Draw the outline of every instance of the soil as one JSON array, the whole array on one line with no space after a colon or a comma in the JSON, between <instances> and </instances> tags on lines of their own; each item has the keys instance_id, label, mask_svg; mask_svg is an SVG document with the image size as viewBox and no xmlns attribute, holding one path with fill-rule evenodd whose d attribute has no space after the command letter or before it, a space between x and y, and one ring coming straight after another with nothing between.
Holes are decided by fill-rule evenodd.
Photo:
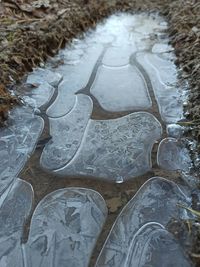
<instances>
[{"instance_id":1,"label":"soil","mask_svg":"<svg viewBox=\"0 0 200 267\"><path fill-rule=\"evenodd\" d=\"M117 11L134 12L146 11L151 12L158 12L165 17L169 23L170 42L174 46L177 59L176 63L181 70L180 79L187 79L189 90L189 101L186 107L189 130L192 136L197 139L200 148L200 29L200 2L196 0L170 0L134 0L130 1L104 0L44 0L40 1L20 0L0 0L0 120L2 124L6 120L9 109L20 102L17 96L13 96L13 90L19 83L23 81L24 75L40 64L44 63L49 57L54 55L75 37L88 29L95 26L100 20ZM40 167L39 161L43 146L38 146L34 154L26 165L20 176L33 185L35 195L34 210L39 201L50 192L60 188L75 186L91 188L99 192L105 199L109 209L109 213L104 230L99 239L92 258L90 266L94 266L95 261L112 225L124 205L130 200L145 181L151 177L160 176L179 183L183 183L178 172L165 172L156 165L156 145L153 151L153 166L152 171L131 181L121 184L111 184L88 178L84 179L77 177L70 179L61 178L45 172ZM189 240L194 246L187 246L188 254L196 266L200 266L199 260L200 256L199 246L200 234L198 221L192 221L190 232L187 226L187 222L179 222L173 221L168 227L174 234L180 235L184 229L187 234L184 239L185 245ZM46 138L45 130L41 139ZM24 237L25 241L29 232L26 232ZM27 230L29 226L27 221Z\"/></svg>"}]
</instances>

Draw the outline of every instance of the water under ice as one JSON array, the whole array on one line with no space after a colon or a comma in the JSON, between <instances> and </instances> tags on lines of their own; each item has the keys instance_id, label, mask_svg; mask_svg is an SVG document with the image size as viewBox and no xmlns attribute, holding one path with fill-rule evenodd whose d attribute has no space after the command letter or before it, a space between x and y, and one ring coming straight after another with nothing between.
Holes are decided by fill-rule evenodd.
<instances>
[{"instance_id":1,"label":"water under ice","mask_svg":"<svg viewBox=\"0 0 200 267\"><path fill-rule=\"evenodd\" d=\"M0 267L23 267L23 255L21 247L21 241L23 233L23 229L25 221L29 215L32 207L33 195L33 190L30 184L26 182L19 179L16 179L4 199L3 203L1 203L0 212Z\"/></svg>"},{"instance_id":2,"label":"water under ice","mask_svg":"<svg viewBox=\"0 0 200 267\"><path fill-rule=\"evenodd\" d=\"M160 124L154 116L145 112L137 112L117 119L100 121L96 120L90 120L89 122L80 147L73 159L63 168L56 170L57 174L66 176L67 175L75 176L82 175L106 179L110 181L122 182L127 179L137 176L146 172L151 169L151 152L153 144L161 137L162 129ZM51 168L49 163L48 168L49 170ZM51 156L55 156L52 152ZM54 158L50 161L53 162Z\"/></svg>"},{"instance_id":3,"label":"water under ice","mask_svg":"<svg viewBox=\"0 0 200 267\"><path fill-rule=\"evenodd\" d=\"M25 247L26 266L31 267L45 267L49 266L54 267L87 267L89 263L92 251L105 222L107 215L107 210L105 202L101 196L96 192L90 189L74 188L68 188L56 191L46 196L38 205L33 215L30 230L28 241Z\"/></svg>"},{"instance_id":4,"label":"water under ice","mask_svg":"<svg viewBox=\"0 0 200 267\"><path fill-rule=\"evenodd\" d=\"M117 111L121 111L139 109L146 109L151 107L151 100L149 96L148 89L144 79L142 75L137 68L129 65L122 67L108 67L104 66L100 67L98 71L97 76L91 89L91 93L97 98L102 107L106 110L114 112Z\"/></svg>"},{"instance_id":5,"label":"water under ice","mask_svg":"<svg viewBox=\"0 0 200 267\"><path fill-rule=\"evenodd\" d=\"M92 112L93 104L91 98L88 96L80 94L76 96L76 103L74 107L71 112L64 116L56 119L51 117L50 122L50 134L52 135L52 139L45 147L42 154L41 159L41 164L44 168L52 170L61 168L67 164L74 156L76 154L79 147Z\"/></svg>"},{"instance_id":6,"label":"water under ice","mask_svg":"<svg viewBox=\"0 0 200 267\"><path fill-rule=\"evenodd\" d=\"M158 178L153 178L146 182L132 199L124 208L118 217L105 243L97 261L96 267L105 267L154 266L172 266L181 267L192 266L189 261L186 260L181 249L169 233L164 229L172 218L176 218L177 220L181 218L186 218L186 211L177 206L178 202L189 206L190 200L189 195L181 190L175 183L156 177ZM150 222L162 225L153 231L154 225L145 225ZM167 249L170 244L172 244L172 248L176 248L176 251L171 251ZM176 259L169 257L176 253ZM178 265L173 265L175 260ZM155 264L154 260L160 261ZM140 261L136 264L139 257ZM147 232L151 232L148 235ZM158 243L156 244L156 239Z\"/></svg>"},{"instance_id":7,"label":"water under ice","mask_svg":"<svg viewBox=\"0 0 200 267\"><path fill-rule=\"evenodd\" d=\"M2 128L0 132L0 192L0 196L8 186L12 183L24 166L28 158L34 150L39 137L43 129L44 125L43 119L37 116L34 116L29 109L25 108L16 108L11 111L9 122L9 126L6 128Z\"/></svg>"},{"instance_id":8,"label":"water under ice","mask_svg":"<svg viewBox=\"0 0 200 267\"><path fill-rule=\"evenodd\" d=\"M158 165L164 169L173 171L174 170L189 171L189 170L192 165L192 164L188 149L187 149L185 144L183 141L172 138L165 138L160 144L158 150L158 155L157 157Z\"/></svg>"}]
</instances>

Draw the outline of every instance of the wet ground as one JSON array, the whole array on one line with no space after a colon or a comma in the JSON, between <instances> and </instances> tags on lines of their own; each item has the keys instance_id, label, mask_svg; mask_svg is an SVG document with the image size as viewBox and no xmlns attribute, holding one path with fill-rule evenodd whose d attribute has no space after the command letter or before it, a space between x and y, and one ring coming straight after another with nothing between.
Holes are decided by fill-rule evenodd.
<instances>
[{"instance_id":1,"label":"wet ground","mask_svg":"<svg viewBox=\"0 0 200 267\"><path fill-rule=\"evenodd\" d=\"M167 24L162 18L156 15L128 15L118 14L111 17L94 31L87 32L83 39L75 39L72 44L49 61L44 69L38 69L28 76L26 83L18 91L23 95L24 107L11 111L10 126L2 131L1 149L3 162L1 176L2 221L9 220L8 230L2 229L3 238L9 237L4 245L8 248L1 258L3 266L15 266L11 256L18 255L19 266L23 266L22 261L26 262L25 266L45 266L50 263L55 266L83 266L87 266L90 260L90 266L124 266L144 266L148 264L168 266L193 266L184 250L185 246L184 241L174 237L167 229L171 220L187 220L191 218L184 208L180 208L177 203L189 207L193 204L191 190L195 188L195 180L188 175L192 170L192 165L183 135L184 129L176 124L179 120L183 119L183 104L187 95L184 85L177 80L178 72L174 64L175 58L172 47L168 45ZM17 228L9 204L12 201L16 202L16 209L20 210ZM31 196L31 186L16 178L19 173L20 178L31 184L34 192L34 202ZM29 217L24 228L20 215ZM14 234L17 245L10 246ZM69 187L80 187L85 189L69 189ZM20 243L21 237L24 244L22 250ZM21 193L22 200L15 199ZM57 254L53 264L52 255ZM109 231L115 225L108 238ZM139 249L147 244L144 250ZM29 211L33 203L32 213ZM150 180L153 177L163 177ZM116 219L122 209L121 215Z\"/></svg>"}]
</instances>

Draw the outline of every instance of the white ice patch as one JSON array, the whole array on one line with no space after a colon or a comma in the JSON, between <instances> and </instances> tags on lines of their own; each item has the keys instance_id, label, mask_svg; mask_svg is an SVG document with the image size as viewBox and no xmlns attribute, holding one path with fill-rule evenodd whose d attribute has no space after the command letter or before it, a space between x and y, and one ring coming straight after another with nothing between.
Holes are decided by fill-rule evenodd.
<instances>
[{"instance_id":1,"label":"white ice patch","mask_svg":"<svg viewBox=\"0 0 200 267\"><path fill-rule=\"evenodd\" d=\"M76 267L87 267L89 263L92 252L96 242L105 222L107 215L107 210L105 202L101 196L96 192L90 189L74 188L69 188L56 191L46 196L38 205L33 215L30 228L29 240L25 246L25 255L27 266L36 266L45 267L49 266L60 267Z\"/></svg>"},{"instance_id":2,"label":"white ice patch","mask_svg":"<svg viewBox=\"0 0 200 267\"><path fill-rule=\"evenodd\" d=\"M134 177L145 173L151 169L151 152L153 144L161 137L162 130L160 124L154 116L148 113L141 112L139 113L133 113L124 117L117 119L100 121L96 120L90 120L85 133L81 142L81 145L76 154L68 164L61 169L57 169L56 173L64 176L77 175L89 176L110 181L114 181L119 183ZM55 153L50 153L52 163L56 158ZM65 150L65 140L59 149ZM51 165L46 163L46 168L51 169ZM65 153L62 157L66 158ZM59 159L62 163L62 158Z\"/></svg>"},{"instance_id":3,"label":"white ice patch","mask_svg":"<svg viewBox=\"0 0 200 267\"><path fill-rule=\"evenodd\" d=\"M95 267L134 267L153 266L157 267L180 266L189 267L193 265L190 262L185 256L180 246L165 228L171 219L175 218L178 220L185 216L185 210L180 208L177 204L180 203L188 205L188 198L175 183L166 180L162 178L152 178L144 184L135 196L129 202L124 208L118 217L101 251Z\"/></svg>"},{"instance_id":4,"label":"white ice patch","mask_svg":"<svg viewBox=\"0 0 200 267\"><path fill-rule=\"evenodd\" d=\"M144 79L142 75L136 67L129 65L123 67L115 68L103 66L99 68L96 79L91 89L91 93L96 97L100 104L105 110L115 112L120 111L124 111L138 109L146 109L151 107L151 100L149 95L147 86Z\"/></svg>"}]
</instances>

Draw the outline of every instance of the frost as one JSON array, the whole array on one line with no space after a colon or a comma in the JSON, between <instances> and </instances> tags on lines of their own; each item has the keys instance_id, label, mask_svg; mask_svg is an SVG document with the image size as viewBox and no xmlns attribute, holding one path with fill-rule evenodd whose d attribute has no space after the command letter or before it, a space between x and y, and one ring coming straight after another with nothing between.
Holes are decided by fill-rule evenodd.
<instances>
[{"instance_id":1,"label":"frost","mask_svg":"<svg viewBox=\"0 0 200 267\"><path fill-rule=\"evenodd\" d=\"M184 203L187 205L189 201L188 195L185 195L177 185L162 178L152 178L144 184L135 196L129 202L124 208L118 217L104 245L97 262L96 267L123 267L163 266L165 267L170 266L192 266L186 259L180 247L171 235L164 229L171 219L175 218L178 219L183 217L185 211L177 206L177 203ZM174 247L174 251L170 249ZM178 264L175 264L175 259Z\"/></svg>"},{"instance_id":2,"label":"frost","mask_svg":"<svg viewBox=\"0 0 200 267\"><path fill-rule=\"evenodd\" d=\"M38 205L33 215L30 230L29 238L27 243L25 246L25 251L27 266L32 267L45 267L47 266L62 267L70 266L68 267L86 267L88 266L93 249L107 217L107 210L105 202L101 196L96 192L88 189L76 188L69 188L56 191L46 196Z\"/></svg>"}]
</instances>

